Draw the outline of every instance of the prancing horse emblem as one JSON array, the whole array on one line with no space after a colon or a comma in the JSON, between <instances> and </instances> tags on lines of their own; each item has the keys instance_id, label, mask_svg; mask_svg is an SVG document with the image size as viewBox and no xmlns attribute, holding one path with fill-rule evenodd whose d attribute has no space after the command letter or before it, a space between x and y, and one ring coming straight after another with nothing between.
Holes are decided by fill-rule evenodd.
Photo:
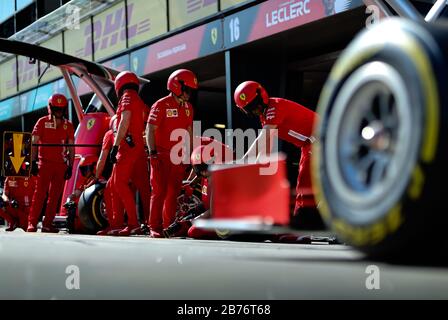
<instances>
[{"instance_id":1,"label":"prancing horse emblem","mask_svg":"<svg viewBox=\"0 0 448 320\"><path fill-rule=\"evenodd\" d=\"M213 45L216 45L218 38L218 30L216 27L211 30L211 38Z\"/></svg>"},{"instance_id":2,"label":"prancing horse emblem","mask_svg":"<svg viewBox=\"0 0 448 320\"><path fill-rule=\"evenodd\" d=\"M92 129L95 123L95 119L90 119L89 121L88 119L87 125L87 129L90 130Z\"/></svg>"}]
</instances>

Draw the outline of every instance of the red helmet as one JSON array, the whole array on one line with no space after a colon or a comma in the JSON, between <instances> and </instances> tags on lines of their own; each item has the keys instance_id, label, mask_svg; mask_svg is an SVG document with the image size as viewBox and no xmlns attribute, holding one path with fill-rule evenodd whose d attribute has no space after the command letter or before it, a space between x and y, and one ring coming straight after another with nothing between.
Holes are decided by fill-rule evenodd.
<instances>
[{"instance_id":1,"label":"red helmet","mask_svg":"<svg viewBox=\"0 0 448 320\"><path fill-rule=\"evenodd\" d=\"M64 110L68 107L68 101L66 97L62 94L60 94L56 93L58 94L53 94L48 100L48 107L47 105L48 112L51 116L52 113L51 108L60 108Z\"/></svg>"},{"instance_id":2,"label":"red helmet","mask_svg":"<svg viewBox=\"0 0 448 320\"><path fill-rule=\"evenodd\" d=\"M191 164L193 165L193 169L197 176L202 176L204 171L205 173L208 169L208 165L212 164L214 161L215 156L214 154L214 150L213 148L206 150L207 146L203 145L194 149L191 155Z\"/></svg>"},{"instance_id":3,"label":"red helmet","mask_svg":"<svg viewBox=\"0 0 448 320\"><path fill-rule=\"evenodd\" d=\"M115 90L118 97L122 96L121 95L120 92L126 84L127 85L132 84L137 86L138 89L140 83L138 78L136 74L132 72L128 71L123 71L118 74L115 79Z\"/></svg>"},{"instance_id":4,"label":"red helmet","mask_svg":"<svg viewBox=\"0 0 448 320\"><path fill-rule=\"evenodd\" d=\"M205 150L207 146L205 144L194 149L191 155L191 164L194 166L204 164L211 164L214 160L214 148L207 148L207 150Z\"/></svg>"},{"instance_id":5,"label":"red helmet","mask_svg":"<svg viewBox=\"0 0 448 320\"><path fill-rule=\"evenodd\" d=\"M258 82L252 81L247 81L240 84L237 88L234 93L234 100L236 104L240 109L244 109L247 105L254 101L257 96L259 96L264 104L267 105L269 101L269 97L267 92Z\"/></svg>"},{"instance_id":6,"label":"red helmet","mask_svg":"<svg viewBox=\"0 0 448 320\"><path fill-rule=\"evenodd\" d=\"M198 176L202 175L202 172L208 170L208 165L215 164L221 164L233 160L233 153L229 147L215 140L207 144L199 146L193 150L191 157L191 163L195 172Z\"/></svg>"},{"instance_id":7,"label":"red helmet","mask_svg":"<svg viewBox=\"0 0 448 320\"><path fill-rule=\"evenodd\" d=\"M81 158L79 165L80 167L85 166L91 165L96 163L98 160L98 156L91 154L89 154Z\"/></svg>"},{"instance_id":8,"label":"red helmet","mask_svg":"<svg viewBox=\"0 0 448 320\"><path fill-rule=\"evenodd\" d=\"M197 90L198 88L198 82L197 78L193 72L189 70L185 69L179 69L171 74L168 80L167 85L167 89L175 95L178 96L182 95L183 90L183 86L185 86Z\"/></svg>"},{"instance_id":9,"label":"red helmet","mask_svg":"<svg viewBox=\"0 0 448 320\"><path fill-rule=\"evenodd\" d=\"M233 161L233 153L230 148L226 145L219 142L217 140L211 139L211 141L198 147L193 150L191 157L191 165L210 164L221 164L227 161Z\"/></svg>"}]
</instances>

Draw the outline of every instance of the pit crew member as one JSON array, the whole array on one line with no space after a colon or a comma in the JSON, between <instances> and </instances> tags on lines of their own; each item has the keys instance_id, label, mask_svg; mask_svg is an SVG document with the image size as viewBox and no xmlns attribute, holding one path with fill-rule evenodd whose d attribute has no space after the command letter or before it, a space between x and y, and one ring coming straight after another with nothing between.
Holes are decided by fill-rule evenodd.
<instances>
[{"instance_id":1,"label":"pit crew member","mask_svg":"<svg viewBox=\"0 0 448 320\"><path fill-rule=\"evenodd\" d=\"M163 237L163 229L168 227L174 222L176 211L176 201L177 197L180 193L186 168L184 164L174 164L169 157L173 147L179 143L179 141L171 141L171 133L177 129L181 129L187 132L188 137L183 137L185 141L189 141L189 146L186 146L184 150L190 152L192 147L192 141L193 107L190 101L194 96L198 87L198 83L197 78L191 70L181 69L172 73L169 78L167 84L167 88L170 92L169 95L159 100L152 106L146 130L146 140L150 155L151 173L151 184L152 192L149 224L151 231L151 236L155 238L159 238Z\"/></svg>"},{"instance_id":2,"label":"pit crew member","mask_svg":"<svg viewBox=\"0 0 448 320\"><path fill-rule=\"evenodd\" d=\"M318 118L317 114L311 110L295 102L280 98L270 98L267 92L263 86L257 82L251 81L247 81L240 84L234 92L234 99L237 107L247 114L259 117L261 123L263 128L262 132L257 139L249 149L244 158L248 158L254 154L258 157L265 154L269 155L272 149L274 133L277 133L279 138L296 146L301 149L301 155L296 190L297 193L295 205L294 214L297 218L299 228L315 228L319 229L324 226L321 218L316 209L316 204L311 183L310 168L311 146L315 141L315 137L313 137L313 127ZM258 141L262 141L266 138L266 149L256 147L259 146Z\"/></svg>"},{"instance_id":3,"label":"pit crew member","mask_svg":"<svg viewBox=\"0 0 448 320\"><path fill-rule=\"evenodd\" d=\"M37 175L37 183L32 202L32 207L29 215L27 232L36 232L38 220L42 210L44 202L48 191L48 197L45 215L45 219L43 223L42 232L57 233L59 230L52 225L64 186L64 181L71 179L74 157L74 147L56 146L39 146L38 151L38 157L39 161L37 164L37 148L33 146L33 155L32 170L34 175ZM39 119L35 125L32 134L32 140L33 144L74 144L74 129L72 123L66 118L68 103L67 98L61 94L53 94L48 101L48 115Z\"/></svg>"},{"instance_id":4,"label":"pit crew member","mask_svg":"<svg viewBox=\"0 0 448 320\"><path fill-rule=\"evenodd\" d=\"M215 140L203 138L200 146L194 149L191 156L191 163L193 167L193 177L186 189L187 196L191 194L193 189L200 188L202 204L198 207L194 208L178 219L174 223L164 230L164 237L183 237L187 236L191 238L207 240L219 240L222 236L222 232L218 231L200 229L192 225L192 221L199 218L210 218L210 199L209 166L213 164L220 164L233 161L233 153L229 147Z\"/></svg>"},{"instance_id":5,"label":"pit crew member","mask_svg":"<svg viewBox=\"0 0 448 320\"><path fill-rule=\"evenodd\" d=\"M135 199L135 194L129 185L135 165L138 161L138 158L145 154L143 134L144 128L144 123L143 114L146 107L138 94L139 86L139 81L137 77L133 72L125 71L119 74L115 80L115 88L119 101L117 112L117 121L118 127L113 146L109 154L111 162L115 164L112 176L112 186L115 194L119 196L113 197L114 207L116 207L120 201L125 208L128 218L128 225L117 234L120 236L128 236L134 234L141 234L142 232L137 219L137 215Z\"/></svg>"},{"instance_id":6,"label":"pit crew member","mask_svg":"<svg viewBox=\"0 0 448 320\"><path fill-rule=\"evenodd\" d=\"M9 228L5 231L13 231L17 228L27 229L28 219L31 203L36 186L36 177L30 176L32 177L6 177L4 188L0 201L2 201L2 205L0 205L0 217L4 218L9 224Z\"/></svg>"}]
</instances>

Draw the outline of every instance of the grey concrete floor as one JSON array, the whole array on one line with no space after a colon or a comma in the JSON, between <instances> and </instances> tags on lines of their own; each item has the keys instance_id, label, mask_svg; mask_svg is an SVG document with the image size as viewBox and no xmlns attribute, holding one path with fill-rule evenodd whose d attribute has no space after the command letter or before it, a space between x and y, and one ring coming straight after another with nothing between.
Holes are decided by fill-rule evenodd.
<instances>
[{"instance_id":1,"label":"grey concrete floor","mask_svg":"<svg viewBox=\"0 0 448 320\"><path fill-rule=\"evenodd\" d=\"M361 254L347 246L335 245L308 245L187 240L181 239L151 239L143 237L126 238L67 235L27 234L20 230L10 233L0 230L0 299L217 299L415 299L448 299L448 268L404 266L391 265L366 261ZM366 285L366 267L376 265L379 269L380 290L367 290ZM79 289L67 289L67 282L73 284L75 273L69 266L75 266L79 272Z\"/></svg>"}]
</instances>

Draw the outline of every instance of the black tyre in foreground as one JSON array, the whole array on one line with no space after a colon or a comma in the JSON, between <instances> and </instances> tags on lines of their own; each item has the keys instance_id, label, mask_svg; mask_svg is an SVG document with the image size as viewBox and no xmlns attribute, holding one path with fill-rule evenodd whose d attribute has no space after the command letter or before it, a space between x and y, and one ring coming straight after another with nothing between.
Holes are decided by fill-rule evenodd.
<instances>
[{"instance_id":1,"label":"black tyre in foreground","mask_svg":"<svg viewBox=\"0 0 448 320\"><path fill-rule=\"evenodd\" d=\"M316 131L319 139L313 150L313 177L321 213L329 226L345 241L367 253L369 257L390 260L415 258L421 260L447 258L448 252L445 248L448 223L448 198L445 186L448 181L448 146L447 142L448 98L448 24L419 24L401 19L389 19L360 34L343 53L334 67L322 92L318 109L321 119Z\"/></svg>"},{"instance_id":2,"label":"black tyre in foreground","mask_svg":"<svg viewBox=\"0 0 448 320\"><path fill-rule=\"evenodd\" d=\"M107 214L106 214L103 194L104 192L105 184L98 183L93 185L88 188L81 194L78 205L78 214L81 222L84 226L87 232L93 234L107 227L108 225Z\"/></svg>"}]
</instances>

